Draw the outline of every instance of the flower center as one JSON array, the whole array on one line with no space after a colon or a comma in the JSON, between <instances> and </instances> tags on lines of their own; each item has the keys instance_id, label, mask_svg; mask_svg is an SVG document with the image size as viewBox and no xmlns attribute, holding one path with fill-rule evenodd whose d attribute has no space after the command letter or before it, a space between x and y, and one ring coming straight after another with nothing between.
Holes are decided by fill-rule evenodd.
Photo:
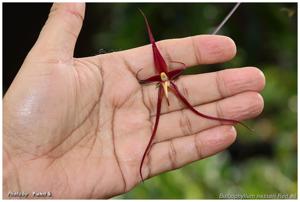
<instances>
[{"instance_id":1,"label":"flower center","mask_svg":"<svg viewBox=\"0 0 300 202\"><path fill-rule=\"evenodd\" d=\"M160 75L162 81L164 82L169 80L169 79L165 72L162 72Z\"/></svg>"},{"instance_id":2,"label":"flower center","mask_svg":"<svg viewBox=\"0 0 300 202\"><path fill-rule=\"evenodd\" d=\"M162 81L161 85L163 86L164 93L166 97L168 105L169 105L168 94L168 89L170 86L170 82L168 77L165 72L162 72L160 75Z\"/></svg>"}]
</instances>

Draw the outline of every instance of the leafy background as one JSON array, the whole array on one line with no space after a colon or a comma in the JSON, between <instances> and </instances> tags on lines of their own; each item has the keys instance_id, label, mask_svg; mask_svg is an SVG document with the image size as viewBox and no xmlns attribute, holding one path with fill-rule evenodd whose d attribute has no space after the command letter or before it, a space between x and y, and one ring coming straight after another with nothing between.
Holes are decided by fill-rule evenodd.
<instances>
[{"instance_id":1,"label":"leafy background","mask_svg":"<svg viewBox=\"0 0 300 202\"><path fill-rule=\"evenodd\" d=\"M237 56L227 63L193 67L185 73L190 74L214 71L232 67L257 66L266 74L266 87L262 93L265 101L265 107L263 113L257 118L247 122L258 134L252 135L242 128L238 128L239 135L236 142L227 150L217 155L191 164L182 168L153 178L140 185L131 191L115 198L134 199L184 199L217 198L224 194L254 194L260 199L265 194L285 194L281 197L296 197L297 189L297 3L243 3L225 25L219 34L230 36L236 42L238 50ZM132 48L149 43L143 19L137 8L140 8L145 12L150 22L156 39L158 40L210 33L222 20L234 5L226 3L157 3L153 4L145 3L101 3L95 4L89 3L87 7L86 18L76 47L75 56L82 57ZM27 53L34 43L49 11L51 4L15 4L3 3L3 93L5 93Z\"/></svg>"}]
</instances>

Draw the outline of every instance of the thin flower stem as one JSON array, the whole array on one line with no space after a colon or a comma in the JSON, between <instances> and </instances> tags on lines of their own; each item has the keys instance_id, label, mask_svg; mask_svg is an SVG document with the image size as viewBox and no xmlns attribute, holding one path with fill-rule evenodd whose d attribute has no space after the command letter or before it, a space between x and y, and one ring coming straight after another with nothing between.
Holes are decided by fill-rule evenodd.
<instances>
[{"instance_id":1,"label":"thin flower stem","mask_svg":"<svg viewBox=\"0 0 300 202\"><path fill-rule=\"evenodd\" d=\"M241 3L239 2L238 2L223 20L219 25L213 32L212 35L218 34L217 33L224 25L233 14Z\"/></svg>"}]
</instances>

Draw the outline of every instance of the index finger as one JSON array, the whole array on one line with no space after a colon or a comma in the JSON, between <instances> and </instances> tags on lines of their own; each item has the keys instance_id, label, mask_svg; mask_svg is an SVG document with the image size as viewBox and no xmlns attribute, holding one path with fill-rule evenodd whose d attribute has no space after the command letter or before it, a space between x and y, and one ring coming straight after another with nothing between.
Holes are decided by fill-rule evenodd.
<instances>
[{"instance_id":1,"label":"index finger","mask_svg":"<svg viewBox=\"0 0 300 202\"><path fill-rule=\"evenodd\" d=\"M231 59L235 56L236 52L236 47L234 41L228 37L224 36L216 35L198 35L189 37L177 39L170 39L157 42L158 48L165 60L168 65L173 61L178 61L184 63L188 67L197 65L202 64L210 64L219 63L227 61ZM155 72L153 56L151 45L144 46L119 52L120 56L124 59L129 68L134 72L136 72L142 68L147 69L146 73L140 72L146 76L152 76Z\"/></svg>"}]
</instances>

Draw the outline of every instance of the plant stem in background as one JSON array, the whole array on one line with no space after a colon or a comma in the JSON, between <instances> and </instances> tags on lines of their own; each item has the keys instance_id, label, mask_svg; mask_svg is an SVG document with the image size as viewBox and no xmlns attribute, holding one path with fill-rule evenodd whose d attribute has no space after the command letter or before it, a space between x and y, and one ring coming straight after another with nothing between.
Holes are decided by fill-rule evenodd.
<instances>
[{"instance_id":1,"label":"plant stem in background","mask_svg":"<svg viewBox=\"0 0 300 202\"><path fill-rule=\"evenodd\" d=\"M219 25L213 32L212 35L218 34L217 33L224 25L233 14L239 6L239 5L242 3L238 2L223 20Z\"/></svg>"}]
</instances>

